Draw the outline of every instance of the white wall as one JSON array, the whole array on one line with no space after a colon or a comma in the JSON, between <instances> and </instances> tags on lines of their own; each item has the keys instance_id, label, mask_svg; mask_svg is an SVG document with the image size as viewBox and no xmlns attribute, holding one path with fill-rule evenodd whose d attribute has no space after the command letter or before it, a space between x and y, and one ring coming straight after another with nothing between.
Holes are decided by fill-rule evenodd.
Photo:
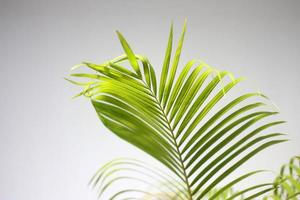
<instances>
[{"instance_id":1,"label":"white wall","mask_svg":"<svg viewBox=\"0 0 300 200\"><path fill-rule=\"evenodd\" d=\"M137 52L148 56L158 72L162 63L170 22L174 20L176 37L180 31L184 18L188 17L188 30L181 64L192 58L201 58L217 68L230 70L236 74L245 76L264 92L281 108L281 117L289 122L285 129L289 134L290 142L267 150L245 165L243 169L264 168L275 170L291 156L299 153L300 137L299 128L300 104L300 55L300 2L295 0L209 1L181 1L177 0L167 1L105 1L87 0L83 1L39 0L0 0L0 77L1 90L0 105L1 109L0 116L0 199L7 200L97 199L87 186L88 180L101 165L110 159L121 156L137 157L144 160L152 160L141 152L115 137L101 124L87 99L81 98L74 100L69 98L80 89L63 80L71 66L82 61L89 61L100 63L121 54L122 50L114 32L117 28L124 34Z\"/></svg>"}]
</instances>

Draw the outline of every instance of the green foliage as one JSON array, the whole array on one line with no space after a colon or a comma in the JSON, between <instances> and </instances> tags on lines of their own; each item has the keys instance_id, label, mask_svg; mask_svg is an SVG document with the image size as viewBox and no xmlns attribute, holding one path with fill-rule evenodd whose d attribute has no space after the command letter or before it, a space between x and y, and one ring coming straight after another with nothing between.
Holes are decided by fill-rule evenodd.
<instances>
[{"instance_id":1,"label":"green foliage","mask_svg":"<svg viewBox=\"0 0 300 200\"><path fill-rule=\"evenodd\" d=\"M280 173L276 178L274 182L275 188L274 193L268 197L264 198L264 200L280 200L284 199L289 200L298 200L300 197L300 156L296 156L292 158L288 164L283 165L280 171Z\"/></svg>"},{"instance_id":2,"label":"green foliage","mask_svg":"<svg viewBox=\"0 0 300 200\"><path fill-rule=\"evenodd\" d=\"M98 187L100 196L117 181L123 179L132 179L132 177L112 176L111 175L125 170L141 171L155 175L149 176L165 186L156 188L158 193L166 195L161 199L186 199L190 200L209 199L253 199L273 189L273 184L264 184L252 186L235 193L231 188L245 179L261 171L251 172L229 181L225 180L251 158L261 151L273 145L286 141L281 138L283 134L269 131L270 128L284 122L268 119L277 114L265 105L268 100L263 94L257 92L240 94L240 96L231 95L230 91L244 79L236 78L229 72L217 70L201 61L193 60L187 62L180 73L177 72L186 29L185 23L174 55L172 58L173 32L173 25L171 28L159 83L154 69L146 57L135 54L121 33L117 33L125 54L101 64L86 63L81 63L95 72L71 74L71 76L91 79L85 83L70 81L85 88L79 95L85 95L90 99L102 123L117 136L147 153L160 162L173 174L166 177L157 170L153 170L136 161L113 161L101 168L91 182ZM107 199L141 199L134 195L156 196L147 190L133 188L115 192ZM139 181L149 185L151 181L147 178Z\"/></svg>"}]
</instances>

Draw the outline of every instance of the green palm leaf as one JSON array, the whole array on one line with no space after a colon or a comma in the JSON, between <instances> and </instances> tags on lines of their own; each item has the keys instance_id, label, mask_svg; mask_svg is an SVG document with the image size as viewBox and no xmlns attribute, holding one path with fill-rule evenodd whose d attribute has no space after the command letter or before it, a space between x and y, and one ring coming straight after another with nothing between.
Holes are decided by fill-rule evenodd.
<instances>
[{"instance_id":1,"label":"green palm leaf","mask_svg":"<svg viewBox=\"0 0 300 200\"><path fill-rule=\"evenodd\" d=\"M300 157L298 156L294 156L296 157L291 158L289 163L282 166L280 172L280 173L276 178L274 182L275 187L276 186L274 191L273 194L268 197L264 198L264 200L272 199L273 200L281 199L292 200L296 200L300 198Z\"/></svg>"},{"instance_id":2,"label":"green palm leaf","mask_svg":"<svg viewBox=\"0 0 300 200\"><path fill-rule=\"evenodd\" d=\"M249 177L245 175L226 185L226 178L256 154L270 146L286 141L280 138L281 133L271 133L268 129L284 122L267 119L278 113L268 109L264 104L268 101L267 97L259 93L246 93L239 96L229 95L230 91L244 79L234 78L232 74L226 71L219 71L200 61L194 60L189 61L175 79L178 67L186 29L186 21L174 56L171 60L173 37L173 25L171 28L158 89L156 75L152 66L146 57L135 54L121 33L117 32L125 54L102 64L81 63L98 73L92 74L72 74L72 76L88 78L92 81L85 83L77 83L84 86L84 90L79 94L89 97L102 123L115 134L155 158L172 171L180 185L185 187L179 191L185 199L202 199L218 188L218 192L214 192L213 199L217 198L244 177ZM266 189L248 196L248 198L256 197L270 190ZM250 186L245 192L253 191ZM219 183L225 183L223 187L219 187ZM119 195L127 192L123 191Z\"/></svg>"}]
</instances>

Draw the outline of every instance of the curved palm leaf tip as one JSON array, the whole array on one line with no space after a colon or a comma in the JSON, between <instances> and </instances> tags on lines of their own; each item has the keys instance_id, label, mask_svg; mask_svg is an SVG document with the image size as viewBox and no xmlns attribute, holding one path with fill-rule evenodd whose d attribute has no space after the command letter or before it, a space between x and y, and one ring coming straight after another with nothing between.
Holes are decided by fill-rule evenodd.
<instances>
[{"instance_id":1,"label":"curved palm leaf tip","mask_svg":"<svg viewBox=\"0 0 300 200\"><path fill-rule=\"evenodd\" d=\"M125 195L130 195L131 198L137 194L137 197L141 196L145 199L151 198L162 199L173 199L184 200L187 198L182 191L184 191L184 185L179 181L175 178L165 173L160 169L155 168L149 166L149 165L134 159L122 158L120 159L116 159L109 162L101 168L98 171L92 179L90 183L94 187L99 188L98 195L99 198L108 199L117 199L120 197L125 198ZM108 191L113 188L112 186L117 187L117 183L123 189L115 193Z\"/></svg>"},{"instance_id":2,"label":"curved palm leaf tip","mask_svg":"<svg viewBox=\"0 0 300 200\"><path fill-rule=\"evenodd\" d=\"M84 86L84 90L78 95L84 95L90 98L95 109L104 125L119 137L144 151L159 161L172 171L184 185L184 195L189 199L202 199L217 186L220 190L210 199L215 199L219 195L255 172L240 177L226 184L226 178L257 153L273 145L286 141L280 138L283 134L266 130L283 122L266 119L278 113L269 110L264 106L267 98L259 92L242 94L229 100L224 98L227 93L243 79L241 78L234 78L232 74L226 71L219 71L200 61L190 60L176 78L186 27L186 21L174 55L172 58L173 32L173 25L171 27L160 79L159 86L154 69L146 57L135 54L121 33L117 31L118 37L122 45L125 54L102 64L81 63L89 68L96 71L96 74L72 74L72 76L90 78L90 82L85 83L71 82ZM245 195L260 186L248 188L244 190ZM249 194L251 198L264 192L260 191L254 194ZM128 63L133 70L127 68Z\"/></svg>"}]
</instances>

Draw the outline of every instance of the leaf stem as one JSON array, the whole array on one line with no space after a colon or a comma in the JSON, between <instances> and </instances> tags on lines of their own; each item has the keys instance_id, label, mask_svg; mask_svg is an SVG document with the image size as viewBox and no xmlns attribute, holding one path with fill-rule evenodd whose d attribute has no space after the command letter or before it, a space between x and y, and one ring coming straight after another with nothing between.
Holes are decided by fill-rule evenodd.
<instances>
[{"instance_id":1,"label":"leaf stem","mask_svg":"<svg viewBox=\"0 0 300 200\"><path fill-rule=\"evenodd\" d=\"M193 200L193 197L190 184L188 178L185 165L182 157L182 153L179 148L179 146L176 139L174 131L171 126L170 120L168 118L165 112L165 111L161 105L161 103L153 92L151 88L143 81L146 87L151 93L153 97L156 101L159 106L160 109L162 113L166 123L168 126L168 130L170 131L173 141L173 143L176 149L176 152L178 156L184 178L188 195L188 200Z\"/></svg>"}]
</instances>

